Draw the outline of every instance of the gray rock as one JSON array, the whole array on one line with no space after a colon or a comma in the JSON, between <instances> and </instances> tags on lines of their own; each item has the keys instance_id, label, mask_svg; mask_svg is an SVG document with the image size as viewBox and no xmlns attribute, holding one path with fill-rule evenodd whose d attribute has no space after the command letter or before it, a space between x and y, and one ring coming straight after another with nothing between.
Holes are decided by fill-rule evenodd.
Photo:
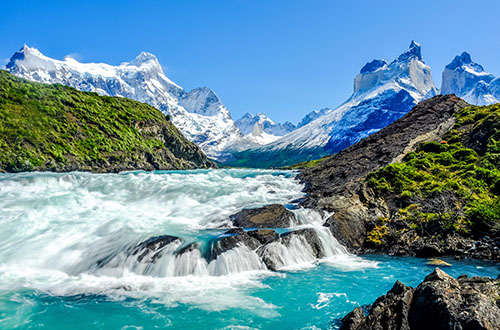
<instances>
[{"instance_id":1,"label":"gray rock","mask_svg":"<svg viewBox=\"0 0 500 330\"><path fill-rule=\"evenodd\" d=\"M137 260L140 262L147 257L152 261L150 262L155 262L161 255L161 251L168 245L174 242L182 243L183 239L175 236L165 235L153 237L145 241L138 244L132 251L132 255L138 255Z\"/></svg>"},{"instance_id":2,"label":"gray rock","mask_svg":"<svg viewBox=\"0 0 500 330\"><path fill-rule=\"evenodd\" d=\"M364 314L360 306L344 317L341 330L399 329L418 330L423 329L427 330L440 329L465 330L473 329L484 330L500 329L500 281L489 278L461 276L456 280L437 267L416 289L406 286L398 281L386 295L380 297L368 309L368 315Z\"/></svg>"},{"instance_id":3,"label":"gray rock","mask_svg":"<svg viewBox=\"0 0 500 330\"><path fill-rule=\"evenodd\" d=\"M287 267L286 260L283 260L281 255L277 255L276 251L270 248L269 244L278 243L289 249L291 245L291 242L294 237L299 238L303 238L308 246L311 250L313 258L321 258L325 256L325 253L320 240L315 230L311 228L307 228L285 233L280 235L279 239L273 241L259 248L258 253L262 260L270 270L277 270L286 265ZM308 247L304 245L303 249L307 249Z\"/></svg>"},{"instance_id":4,"label":"gray rock","mask_svg":"<svg viewBox=\"0 0 500 330\"><path fill-rule=\"evenodd\" d=\"M291 226L295 220L295 216L294 213L286 209L283 205L277 204L272 204L260 208L248 209L243 210L231 216L230 219L234 226L245 228L286 228Z\"/></svg>"}]
</instances>

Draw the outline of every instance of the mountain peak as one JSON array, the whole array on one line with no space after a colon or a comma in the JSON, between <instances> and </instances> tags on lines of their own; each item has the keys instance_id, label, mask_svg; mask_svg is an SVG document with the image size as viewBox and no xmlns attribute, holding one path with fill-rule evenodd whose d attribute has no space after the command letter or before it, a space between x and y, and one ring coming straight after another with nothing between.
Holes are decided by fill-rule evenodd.
<instances>
[{"instance_id":1,"label":"mountain peak","mask_svg":"<svg viewBox=\"0 0 500 330\"><path fill-rule=\"evenodd\" d=\"M481 65L472 61L470 54L464 51L459 55L455 56L453 60L446 66L442 76L442 83L441 90L442 94L454 94L465 99L468 102L472 104L479 105L494 103L498 100L491 98L490 102L488 100L490 93L488 85L495 77L491 74L485 71Z\"/></svg>"},{"instance_id":2,"label":"mountain peak","mask_svg":"<svg viewBox=\"0 0 500 330\"><path fill-rule=\"evenodd\" d=\"M450 70L454 70L461 67L465 66L469 66L473 68L476 72L483 72L484 68L479 64L473 62L470 54L464 51L461 55L457 55L445 68Z\"/></svg>"},{"instance_id":3,"label":"mountain peak","mask_svg":"<svg viewBox=\"0 0 500 330\"><path fill-rule=\"evenodd\" d=\"M395 61L396 62L405 62L415 58L418 60L423 62L423 60L421 52L421 45L413 40L412 40L410 44L409 49L399 56Z\"/></svg>"},{"instance_id":4,"label":"mountain peak","mask_svg":"<svg viewBox=\"0 0 500 330\"><path fill-rule=\"evenodd\" d=\"M420 50L421 45L413 40L412 40L410 44L409 49L418 49Z\"/></svg>"},{"instance_id":5,"label":"mountain peak","mask_svg":"<svg viewBox=\"0 0 500 330\"><path fill-rule=\"evenodd\" d=\"M25 59L27 55L33 54L34 55L39 57L43 56L38 50L38 49L30 47L26 44L24 44L17 52L13 54L6 66L7 70L15 66L17 61L21 61Z\"/></svg>"},{"instance_id":6,"label":"mountain peak","mask_svg":"<svg viewBox=\"0 0 500 330\"><path fill-rule=\"evenodd\" d=\"M139 66L143 64L148 62L153 61L154 63L159 65L159 63L155 55L151 53L142 51L133 61L130 62L131 65Z\"/></svg>"}]
</instances>

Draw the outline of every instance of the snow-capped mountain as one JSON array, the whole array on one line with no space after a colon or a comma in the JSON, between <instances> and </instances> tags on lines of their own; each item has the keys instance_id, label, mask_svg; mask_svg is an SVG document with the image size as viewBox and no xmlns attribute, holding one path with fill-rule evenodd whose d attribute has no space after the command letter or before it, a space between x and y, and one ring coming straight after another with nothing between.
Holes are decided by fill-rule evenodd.
<instances>
[{"instance_id":1,"label":"snow-capped mountain","mask_svg":"<svg viewBox=\"0 0 500 330\"><path fill-rule=\"evenodd\" d=\"M253 131L256 124L262 128L262 130L268 134L276 136L282 136L294 130L296 126L290 122L286 121L285 123L277 123L270 119L266 114L260 113L256 115L249 113L247 113L239 119L235 121L236 126L239 128L242 134L249 134Z\"/></svg>"},{"instance_id":2,"label":"snow-capped mountain","mask_svg":"<svg viewBox=\"0 0 500 330\"><path fill-rule=\"evenodd\" d=\"M466 51L460 55L455 57L450 64L448 64L443 72L442 79L441 94L454 94L462 98L471 104L480 105L486 105L500 102L500 79L485 71L481 65L472 61L471 57Z\"/></svg>"},{"instance_id":3,"label":"snow-capped mountain","mask_svg":"<svg viewBox=\"0 0 500 330\"><path fill-rule=\"evenodd\" d=\"M350 98L336 109L330 111L270 144L252 151L252 157L247 151L244 156L255 162L257 157L261 165L268 166L280 166L337 152L386 126L402 116L421 100L434 96L438 92L433 82L430 68L423 61L420 45L412 41L408 50L389 63L384 60L375 60L366 64L354 80L354 91Z\"/></svg>"},{"instance_id":4,"label":"snow-capped mountain","mask_svg":"<svg viewBox=\"0 0 500 330\"><path fill-rule=\"evenodd\" d=\"M133 61L115 66L101 63L81 63L72 58L68 57L61 61L46 57L36 49L25 45L22 49L14 54L5 68L15 75L35 81L45 83L58 83L74 87L80 90L95 92L104 95L125 97L137 100L151 105L172 116L172 121L188 139L199 145L208 156L218 159L224 158L226 155L224 151L226 147L242 137L228 110L214 92L207 88L197 88L188 92L166 77L157 59L153 54L142 52Z\"/></svg>"},{"instance_id":5,"label":"snow-capped mountain","mask_svg":"<svg viewBox=\"0 0 500 330\"><path fill-rule=\"evenodd\" d=\"M297 124L297 128L304 126L314 120L332 111L330 108L323 108L319 110L314 110L304 116L301 121Z\"/></svg>"}]
</instances>

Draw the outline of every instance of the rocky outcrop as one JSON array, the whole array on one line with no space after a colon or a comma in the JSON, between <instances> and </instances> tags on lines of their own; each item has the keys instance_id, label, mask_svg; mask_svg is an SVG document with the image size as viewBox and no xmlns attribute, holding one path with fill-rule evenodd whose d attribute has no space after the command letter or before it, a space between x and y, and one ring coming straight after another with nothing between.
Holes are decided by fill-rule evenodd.
<instances>
[{"instance_id":1,"label":"rocky outcrop","mask_svg":"<svg viewBox=\"0 0 500 330\"><path fill-rule=\"evenodd\" d=\"M437 267L417 288L408 287L398 281L386 295L380 297L371 305L364 308L360 306L344 317L340 330L364 330L379 329L390 330L451 329L455 330L476 329L482 329L487 330L500 329L500 281L489 278L460 276L457 280L453 278Z\"/></svg>"},{"instance_id":2,"label":"rocky outcrop","mask_svg":"<svg viewBox=\"0 0 500 330\"><path fill-rule=\"evenodd\" d=\"M424 257L447 255L455 255L500 260L500 242L499 238L485 236L484 232L479 236L464 236L452 231L443 232L444 222L436 221L423 222L418 226L410 226L400 214L400 210L415 204L420 212L432 213L438 215L452 212L453 216L459 218L465 216L464 198L449 190L437 190L424 198L416 195L387 194L383 196L377 196L367 182L368 175L390 164L402 162L409 153L416 150L422 143L433 141L441 142L455 125L457 113L469 105L454 95L440 95L420 103L406 115L385 128L344 150L320 162L312 168L304 169L299 178L305 182L307 196L301 204L306 207L327 210L334 213L325 223L335 237L352 251L357 253L374 252L382 252L397 255L414 255ZM463 145L484 154L484 146L495 130L491 121L486 120L463 136Z\"/></svg>"},{"instance_id":3,"label":"rocky outcrop","mask_svg":"<svg viewBox=\"0 0 500 330\"><path fill-rule=\"evenodd\" d=\"M336 211L344 210L350 213L357 213L355 208L364 202L364 197L359 193L361 180L375 170L391 163L401 161L405 155L414 150L420 142L438 140L452 127L455 121L454 114L469 104L454 95L439 95L418 104L408 114L381 130L336 154L331 156L312 168L304 169L299 178L305 182L308 195L303 204L306 206ZM335 203L338 198L344 198L343 202ZM354 198L356 195L359 201Z\"/></svg>"},{"instance_id":4,"label":"rocky outcrop","mask_svg":"<svg viewBox=\"0 0 500 330\"><path fill-rule=\"evenodd\" d=\"M260 208L246 209L239 212L231 216L230 219L234 226L245 228L287 228L294 224L295 220L295 216L294 213L286 209L283 205L277 204L272 204Z\"/></svg>"}]
</instances>

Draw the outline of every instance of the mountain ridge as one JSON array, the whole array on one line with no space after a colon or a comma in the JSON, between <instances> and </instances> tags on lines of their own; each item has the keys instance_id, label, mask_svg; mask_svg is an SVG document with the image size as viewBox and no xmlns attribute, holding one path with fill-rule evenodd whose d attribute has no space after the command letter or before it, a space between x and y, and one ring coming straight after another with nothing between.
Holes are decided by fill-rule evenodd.
<instances>
[{"instance_id":1,"label":"mountain ridge","mask_svg":"<svg viewBox=\"0 0 500 330\"><path fill-rule=\"evenodd\" d=\"M354 78L354 86L352 95L340 106L322 115L281 138L265 146L235 154L236 160L228 164L243 166L247 164L260 163L264 166L284 166L321 157L337 152L386 126L402 116L420 101L436 94L437 90L433 82L430 68L423 61L420 45L412 40L409 48L390 63L384 60L378 60L370 62L362 67L359 74Z\"/></svg>"},{"instance_id":2,"label":"mountain ridge","mask_svg":"<svg viewBox=\"0 0 500 330\"><path fill-rule=\"evenodd\" d=\"M8 71L18 76L34 81L45 83L59 83L73 87L83 91L89 91L104 95L125 97L149 104L166 114L171 114L173 122L183 133L187 138L197 144L210 156L216 158L225 157L224 150L225 146L242 137L234 123L228 110L214 92L206 88L198 88L187 92L165 75L156 57L152 53L142 52L130 62L124 62L115 66L102 63L81 63L70 57L66 57L63 61L51 59L36 49L25 45L13 55L6 67Z\"/></svg>"},{"instance_id":3,"label":"mountain ridge","mask_svg":"<svg viewBox=\"0 0 500 330\"><path fill-rule=\"evenodd\" d=\"M303 206L334 213L325 223L335 237L354 252L360 253L381 252L396 255L412 255L420 257L432 257L448 255L500 260L500 254L497 247L500 236L500 164L497 159L500 153L497 143L500 124L500 105L472 106L454 95L439 95L420 103L404 116L380 131L302 171L298 177L305 182L307 197L302 201Z\"/></svg>"}]
</instances>

